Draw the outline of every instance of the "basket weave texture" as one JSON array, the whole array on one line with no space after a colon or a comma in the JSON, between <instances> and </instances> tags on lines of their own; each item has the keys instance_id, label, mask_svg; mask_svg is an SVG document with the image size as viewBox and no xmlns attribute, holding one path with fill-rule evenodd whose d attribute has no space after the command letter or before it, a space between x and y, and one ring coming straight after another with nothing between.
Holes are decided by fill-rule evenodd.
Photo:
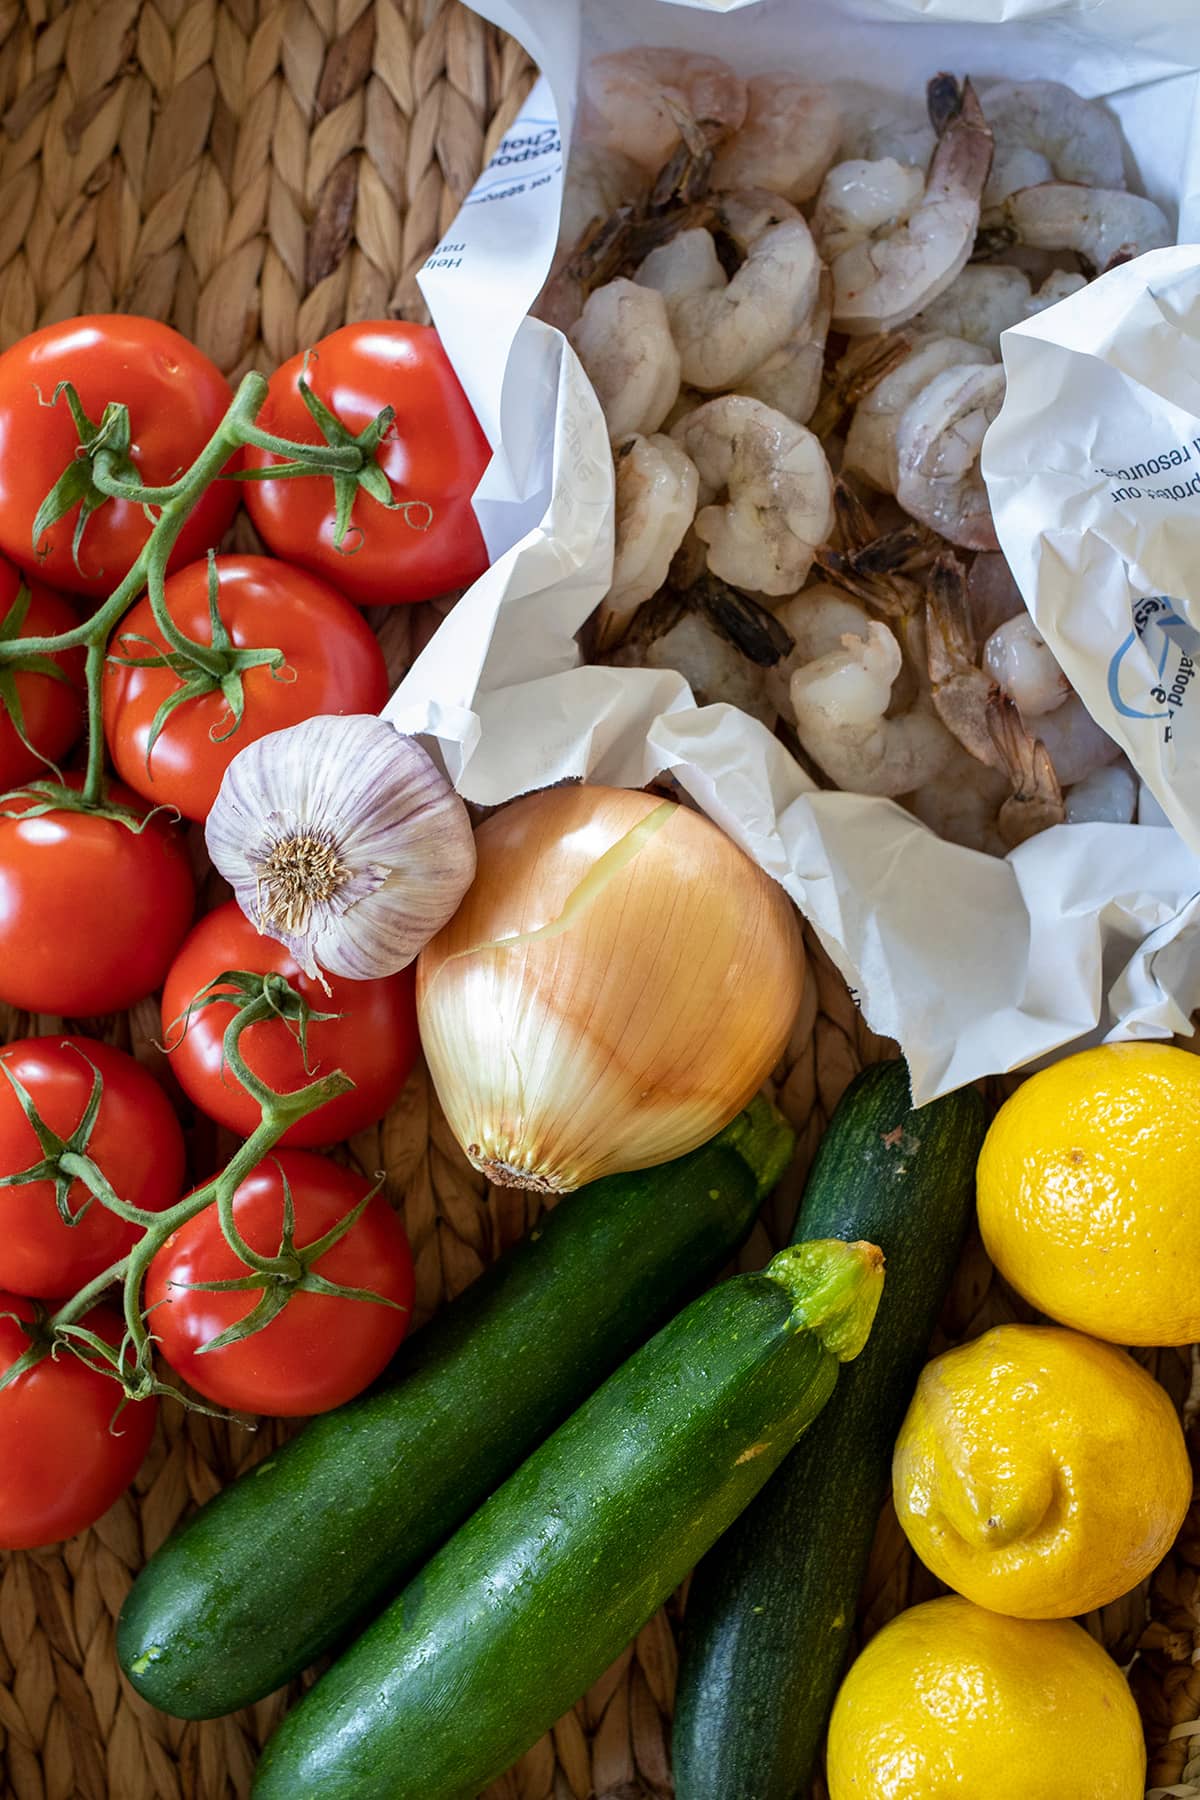
<instances>
[{"instance_id":1,"label":"basket weave texture","mask_svg":"<svg viewBox=\"0 0 1200 1800\"><path fill-rule=\"evenodd\" d=\"M0 0L0 346L43 324L83 311L130 310L170 320L235 377L253 365L267 370L347 319L425 315L414 277L528 92L534 74L524 51L459 4L416 0ZM155 1714L122 1680L113 1651L114 1622L133 1574L186 1511L270 1450L287 1428L266 1421L255 1434L164 1403L154 1445L134 1488L91 1530L61 1548L0 1558L0 1800L222 1800L247 1793L257 1749L283 1714L285 1694L229 1719L189 1725ZM339 1152L366 1170L387 1169L387 1193L403 1211L416 1256L419 1318L458 1293L533 1221L530 1197L485 1187L456 1151L420 1069L387 1119ZM489 1791L488 1800L625 1800L671 1794L668 1746L680 1598L654 1620L582 1702ZM1156 1580L1149 1627L1143 1591L1087 1622L1124 1662L1144 1643L1134 1677L1155 1749L1152 1780L1179 1784L1192 1753L1187 1723L1200 1713L1199 1518L1195 1519ZM806 1000L775 1089L800 1138L795 1164L740 1259L754 1268L785 1238L806 1169L832 1107L859 1066L889 1051L866 1029L829 962L812 946ZM888 1515L882 1522L860 1612L866 1632L933 1588ZM953 1340L1020 1314L975 1244L968 1248L942 1323ZM428 605L378 618L394 676L436 626L443 609ZM83 1023L159 1067L157 1005L147 1001L128 1018ZM1190 1357L1172 1351L1156 1357L1157 1371L1181 1406L1190 1390ZM196 1167L210 1167L229 1142L201 1119L189 1131ZM0 1039L59 1028L63 1021L0 1010Z\"/></svg>"}]
</instances>

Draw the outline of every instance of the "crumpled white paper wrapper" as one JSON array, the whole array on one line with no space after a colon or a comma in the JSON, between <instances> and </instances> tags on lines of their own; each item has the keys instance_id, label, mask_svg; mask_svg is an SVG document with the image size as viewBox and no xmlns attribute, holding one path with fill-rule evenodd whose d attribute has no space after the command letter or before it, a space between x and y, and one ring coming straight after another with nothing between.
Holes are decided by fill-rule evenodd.
<instances>
[{"instance_id":1,"label":"crumpled white paper wrapper","mask_svg":"<svg viewBox=\"0 0 1200 1800\"><path fill-rule=\"evenodd\" d=\"M422 286L453 361L497 452L475 500L494 565L452 612L386 708L397 728L433 739L463 796L487 805L564 778L638 787L665 770L795 898L851 986L872 1026L904 1046L918 1100L1102 1037L1154 1037L1186 1030L1200 991L1200 862L1168 825L1055 827L1000 861L943 842L890 801L818 790L763 726L726 704L697 708L683 679L668 672L582 667L574 635L607 589L611 563L612 469L603 417L575 356L559 333L525 316L554 257L563 165L582 59L637 41L716 52L744 70L800 65L811 80L866 79L917 99L937 68L1022 79L1051 73L1086 94L1107 96L1132 150L1134 184L1178 216L1182 237L1200 235L1200 10L1166 0L810 0L478 0L477 9L524 42L545 74L422 275ZM1088 641L1095 594L1081 590L1070 545L1093 525L1077 496L1055 511L1059 399L1049 402L1044 363L1071 310L1088 303L1088 351L1114 360L1111 381L1128 393L1138 378L1120 360L1120 307L1104 326L1102 283L1009 336L1009 392L992 467L1004 540L1043 628L1101 719ZM1059 348L1063 391L1073 395L1071 478L1082 488L1088 444L1103 433L1106 398ZM1136 753L1173 822L1185 827L1169 784ZM1102 627L1120 622L1124 590L1110 571ZM1161 423L1169 404L1144 390L1143 411ZM1186 594L1186 582L1157 575L1142 586ZM1074 659L1054 631L1050 610L1079 644ZM1122 435L1121 467L1150 448ZM1200 383L1167 381L1178 408ZM1054 602L1041 603L1049 565L1059 563ZM1135 306L1137 274L1121 270L1130 309Z\"/></svg>"}]
</instances>

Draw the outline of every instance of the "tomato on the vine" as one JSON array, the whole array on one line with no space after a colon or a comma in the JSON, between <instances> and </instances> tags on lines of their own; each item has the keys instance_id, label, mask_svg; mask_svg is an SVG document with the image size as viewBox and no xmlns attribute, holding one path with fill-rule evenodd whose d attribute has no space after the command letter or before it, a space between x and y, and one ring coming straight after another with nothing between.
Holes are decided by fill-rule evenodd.
<instances>
[{"instance_id":1,"label":"tomato on the vine","mask_svg":"<svg viewBox=\"0 0 1200 1800\"><path fill-rule=\"evenodd\" d=\"M71 1149L91 1160L120 1200L152 1213L163 1210L179 1200L184 1176L184 1143L180 1127L162 1087L132 1057L102 1041L59 1035L11 1041L0 1053L0 1183L48 1161L12 1081L19 1082L41 1121ZM65 1206L73 1221L67 1224L57 1208L55 1171L49 1170L42 1179L0 1186L0 1286L35 1297L70 1295L132 1249L141 1231L104 1206L79 1178L60 1177ZM90 1131L83 1128L98 1074L101 1085L99 1104Z\"/></svg>"},{"instance_id":2,"label":"tomato on the vine","mask_svg":"<svg viewBox=\"0 0 1200 1800\"><path fill-rule=\"evenodd\" d=\"M247 1137L259 1123L261 1109L224 1062L222 1039L233 1010L220 1001L187 1010L223 972L281 973L316 1012L337 1015L307 1026L307 1064L294 1026L279 1018L250 1025L239 1044L249 1069L278 1093L293 1092L317 1077L340 1070L355 1083L353 1090L329 1101L289 1127L281 1142L292 1146L327 1147L377 1121L399 1095L415 1062L418 1046L413 967L389 977L366 980L330 979L328 992L301 971L283 944L258 932L233 900L202 917L184 942L168 974L162 1000L163 1032L173 1070L186 1095L210 1118Z\"/></svg>"},{"instance_id":3,"label":"tomato on the vine","mask_svg":"<svg viewBox=\"0 0 1200 1800\"><path fill-rule=\"evenodd\" d=\"M184 680L166 667L135 667L116 659L150 657L168 647L144 597L119 624L110 643L104 681L104 726L113 761L120 777L144 798L177 807L185 816L200 821L209 814L228 763L249 742L317 714L378 713L388 696L387 670L377 639L357 609L323 580L287 563L262 556L226 555L215 558L220 615L233 650L279 650L283 656L279 668L261 664L240 674L244 712L238 723L219 684L182 701L166 716L146 758L161 708L180 692ZM167 613L188 637L207 646L213 642L206 560L180 570L165 583Z\"/></svg>"},{"instance_id":4,"label":"tomato on the vine","mask_svg":"<svg viewBox=\"0 0 1200 1800\"><path fill-rule=\"evenodd\" d=\"M90 425L98 428L110 401L127 405L130 425L128 461L136 479L149 486L167 485L191 464L215 432L233 398L228 382L210 359L172 328L153 319L113 314L71 318L34 331L0 355L0 548L27 572L38 574L65 591L103 598L116 588L142 550L153 524L140 503L89 494L46 530L35 547L32 527L41 504L69 467L82 477L81 437L64 393L53 399L60 383L71 383ZM171 560L176 567L218 545L240 498L235 483L217 480L208 488L183 527ZM84 523L76 560L72 550L81 504L99 501Z\"/></svg>"},{"instance_id":5,"label":"tomato on the vine","mask_svg":"<svg viewBox=\"0 0 1200 1800\"><path fill-rule=\"evenodd\" d=\"M115 1418L122 1396L117 1381L64 1349L45 1357L0 1392L0 1549L22 1549L55 1543L78 1533L99 1519L134 1479L152 1438L158 1403L153 1397L125 1405ZM30 1345L30 1337L17 1320L35 1321L36 1309L32 1301L0 1292L0 1373L5 1372ZM110 1308L100 1305L84 1316L80 1324L114 1346L121 1342L124 1320Z\"/></svg>"},{"instance_id":6,"label":"tomato on the vine","mask_svg":"<svg viewBox=\"0 0 1200 1800\"><path fill-rule=\"evenodd\" d=\"M56 763L72 747L82 730L85 713L83 690L85 650L81 647L56 654L50 661L61 670L65 680L27 665L0 663L0 790L7 790L28 779L48 773L47 763ZM79 625L79 617L67 600L39 582L25 580L13 564L0 556L0 644L17 637L57 636Z\"/></svg>"},{"instance_id":7,"label":"tomato on the vine","mask_svg":"<svg viewBox=\"0 0 1200 1800\"><path fill-rule=\"evenodd\" d=\"M39 813L45 798L34 791L9 803L10 816L0 817L0 998L29 1011L79 1017L125 1009L158 988L191 921L194 903L194 883L182 833L161 815L152 816L136 829L116 818L53 806ZM108 784L107 802L145 820L144 805L119 783ZM64 785L77 791L83 786L81 775L67 774Z\"/></svg>"},{"instance_id":8,"label":"tomato on the vine","mask_svg":"<svg viewBox=\"0 0 1200 1800\"><path fill-rule=\"evenodd\" d=\"M321 573L359 604L421 601L471 583L487 568L487 554L470 499L489 461L489 446L436 332L430 327L397 321L350 324L322 339L308 357L297 355L275 371L259 423L265 430L294 442L321 443L325 439L299 391L303 375L320 402L355 436L386 406L395 408L395 421L375 453L398 505L391 510L360 489L354 500L350 530L340 550L335 543L335 489L329 476L247 482L245 502L261 538L278 554ZM267 467L279 459L252 446L246 453L246 468Z\"/></svg>"},{"instance_id":9,"label":"tomato on the vine","mask_svg":"<svg viewBox=\"0 0 1200 1800\"><path fill-rule=\"evenodd\" d=\"M405 1335L411 1315L414 1282L411 1252L402 1222L381 1194L375 1194L345 1234L312 1261L312 1273L323 1281L379 1295L382 1301L296 1288L271 1320L249 1335L208 1352L203 1347L250 1314L272 1287L266 1276L259 1287L204 1291L192 1285L247 1277L252 1273L223 1236L216 1207L211 1205L173 1233L151 1261L144 1294L160 1352L173 1369L209 1400L235 1410L284 1416L311 1415L345 1403L381 1374ZM263 1161L237 1186L233 1207L235 1226L251 1250L267 1258L279 1254L284 1238L284 1179L295 1207L292 1243L298 1256L336 1227L369 1192L371 1185L361 1176L304 1151L284 1150Z\"/></svg>"}]
</instances>

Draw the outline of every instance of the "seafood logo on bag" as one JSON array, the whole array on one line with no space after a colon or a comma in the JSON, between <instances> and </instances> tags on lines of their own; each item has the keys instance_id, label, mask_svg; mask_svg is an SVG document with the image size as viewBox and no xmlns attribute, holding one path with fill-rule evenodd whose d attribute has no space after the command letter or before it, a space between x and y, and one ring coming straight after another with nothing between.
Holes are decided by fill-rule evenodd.
<instances>
[{"instance_id":1,"label":"seafood logo on bag","mask_svg":"<svg viewBox=\"0 0 1200 1800\"><path fill-rule=\"evenodd\" d=\"M1114 709L1126 718L1164 721L1163 742L1172 741L1174 720L1187 695L1200 651L1200 632L1176 609L1178 602L1167 596L1148 596L1138 601L1133 610L1133 628L1109 661L1108 694ZM1151 664L1152 685L1146 684L1145 659Z\"/></svg>"}]
</instances>

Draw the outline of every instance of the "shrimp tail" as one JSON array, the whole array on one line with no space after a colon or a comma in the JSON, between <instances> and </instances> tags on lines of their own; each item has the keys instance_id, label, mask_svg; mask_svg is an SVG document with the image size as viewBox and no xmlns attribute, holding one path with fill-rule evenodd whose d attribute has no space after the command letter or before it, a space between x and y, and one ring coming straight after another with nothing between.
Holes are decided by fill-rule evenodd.
<instances>
[{"instance_id":1,"label":"shrimp tail","mask_svg":"<svg viewBox=\"0 0 1200 1800\"><path fill-rule=\"evenodd\" d=\"M927 191L966 191L982 195L990 172L994 153L993 135L971 81L967 77L960 89L953 76L939 74L928 83L927 98L931 118L938 133L938 143L930 166ZM952 87L953 103L949 100Z\"/></svg>"},{"instance_id":2,"label":"shrimp tail","mask_svg":"<svg viewBox=\"0 0 1200 1800\"><path fill-rule=\"evenodd\" d=\"M913 347L912 341L901 333L879 333L853 341L834 366L809 425L816 435L823 438L836 430L845 412L854 406L906 360Z\"/></svg>"},{"instance_id":3,"label":"shrimp tail","mask_svg":"<svg viewBox=\"0 0 1200 1800\"><path fill-rule=\"evenodd\" d=\"M1012 783L1012 793L998 811L997 824L1005 844L1011 849L1052 825L1064 822L1066 814L1060 784L1046 746L1028 732L1012 697L996 687L989 699L988 727L1003 768Z\"/></svg>"},{"instance_id":4,"label":"shrimp tail","mask_svg":"<svg viewBox=\"0 0 1200 1800\"><path fill-rule=\"evenodd\" d=\"M795 640L780 620L759 602L707 570L682 596L686 602L705 614L748 660L761 667L773 667L795 650Z\"/></svg>"}]
</instances>

